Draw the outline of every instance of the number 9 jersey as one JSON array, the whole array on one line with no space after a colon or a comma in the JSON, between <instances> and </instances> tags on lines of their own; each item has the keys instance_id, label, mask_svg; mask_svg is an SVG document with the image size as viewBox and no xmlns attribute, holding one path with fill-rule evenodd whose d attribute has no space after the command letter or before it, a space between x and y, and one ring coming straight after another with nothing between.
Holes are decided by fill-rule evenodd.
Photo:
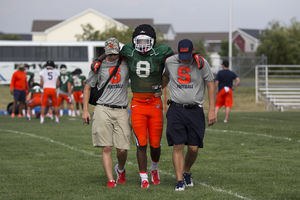
<instances>
[{"instance_id":1,"label":"number 9 jersey","mask_svg":"<svg viewBox=\"0 0 300 200\"><path fill-rule=\"evenodd\" d=\"M160 91L159 87L161 84L162 79L162 75L164 68L164 62L166 58L170 56L174 53L170 47L166 45L159 45L155 46L149 51L143 54L135 50L135 49L132 43L124 45L120 53L121 58L125 58L128 64L130 80L131 80L131 86L132 92L149 93L155 93Z\"/></svg>"}]
</instances>

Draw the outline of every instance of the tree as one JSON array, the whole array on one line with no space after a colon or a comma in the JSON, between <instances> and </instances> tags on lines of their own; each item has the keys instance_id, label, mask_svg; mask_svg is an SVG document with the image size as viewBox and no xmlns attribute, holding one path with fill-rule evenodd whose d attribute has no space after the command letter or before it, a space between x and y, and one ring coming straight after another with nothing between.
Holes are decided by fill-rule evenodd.
<instances>
[{"instance_id":1,"label":"tree","mask_svg":"<svg viewBox=\"0 0 300 200\"><path fill-rule=\"evenodd\" d=\"M218 53L220 56L229 57L229 52L228 45L229 47L229 42L228 40L224 40L222 41L221 42L221 51ZM232 43L232 56L237 56L238 54L243 55L245 54Z\"/></svg>"},{"instance_id":2,"label":"tree","mask_svg":"<svg viewBox=\"0 0 300 200\"><path fill-rule=\"evenodd\" d=\"M0 40L21 40L21 37L19 35L13 34L3 34L0 38Z\"/></svg>"},{"instance_id":3,"label":"tree","mask_svg":"<svg viewBox=\"0 0 300 200\"><path fill-rule=\"evenodd\" d=\"M197 41L193 41L193 45L195 49L196 52L200 53L203 57L207 57L208 55L205 49L204 43L204 39L203 38Z\"/></svg>"},{"instance_id":4,"label":"tree","mask_svg":"<svg viewBox=\"0 0 300 200\"><path fill-rule=\"evenodd\" d=\"M268 64L289 64L291 65L300 64L300 23L293 18L289 27L281 25L279 21L275 21L269 22L268 27L265 32L261 37L261 44L258 48L256 54L259 55L264 54L268 59Z\"/></svg>"},{"instance_id":5,"label":"tree","mask_svg":"<svg viewBox=\"0 0 300 200\"><path fill-rule=\"evenodd\" d=\"M94 31L94 27L90 24L89 23L85 25L81 25L82 29L83 29L83 33L82 35L78 34L75 35L75 36L77 39L77 41L97 41L100 36L99 37L100 33L99 31Z\"/></svg>"},{"instance_id":6,"label":"tree","mask_svg":"<svg viewBox=\"0 0 300 200\"><path fill-rule=\"evenodd\" d=\"M75 36L77 39L77 41L104 41L111 37L116 38L122 43L124 44L131 43L132 41L132 34L134 30L134 28L133 27L129 27L126 29L122 30L118 30L117 26L111 26L113 27L106 26L105 30L102 32L98 31L100 30L95 30L93 26L89 23L85 25L80 25L83 29L83 34L76 34ZM156 31L156 44L160 44L163 43L163 35L160 31Z\"/></svg>"}]
</instances>

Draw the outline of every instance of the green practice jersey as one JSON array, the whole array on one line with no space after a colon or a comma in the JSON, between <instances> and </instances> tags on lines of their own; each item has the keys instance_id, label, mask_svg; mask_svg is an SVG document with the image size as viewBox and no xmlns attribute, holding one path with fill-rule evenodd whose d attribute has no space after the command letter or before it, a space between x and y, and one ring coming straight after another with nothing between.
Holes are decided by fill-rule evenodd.
<instances>
[{"instance_id":1,"label":"green practice jersey","mask_svg":"<svg viewBox=\"0 0 300 200\"><path fill-rule=\"evenodd\" d=\"M27 81L29 85L30 88L33 82L34 74L33 72L28 72L27 70L26 75Z\"/></svg>"},{"instance_id":2,"label":"green practice jersey","mask_svg":"<svg viewBox=\"0 0 300 200\"><path fill-rule=\"evenodd\" d=\"M173 51L169 46L165 45L158 45L154 47L148 53L142 54L134 49L133 44L132 43L124 45L120 53L121 57L125 57L128 64L130 80L131 80L131 86L132 92L155 93L160 91L159 87L161 84L162 79L162 75L164 68L164 62L167 57L173 55Z\"/></svg>"},{"instance_id":3,"label":"green practice jersey","mask_svg":"<svg viewBox=\"0 0 300 200\"><path fill-rule=\"evenodd\" d=\"M59 79L60 85L59 89L60 87L60 91L67 93L68 93L68 84L69 78L70 78L68 74L60 74Z\"/></svg>"},{"instance_id":4,"label":"green practice jersey","mask_svg":"<svg viewBox=\"0 0 300 200\"><path fill-rule=\"evenodd\" d=\"M70 77L70 81L73 85L73 91L83 91L83 81L87 78L84 76L72 76L74 77Z\"/></svg>"},{"instance_id":5,"label":"green practice jersey","mask_svg":"<svg viewBox=\"0 0 300 200\"><path fill-rule=\"evenodd\" d=\"M37 93L43 93L43 89L38 86L36 86L28 90L28 94L30 91L32 96L34 94Z\"/></svg>"}]
</instances>

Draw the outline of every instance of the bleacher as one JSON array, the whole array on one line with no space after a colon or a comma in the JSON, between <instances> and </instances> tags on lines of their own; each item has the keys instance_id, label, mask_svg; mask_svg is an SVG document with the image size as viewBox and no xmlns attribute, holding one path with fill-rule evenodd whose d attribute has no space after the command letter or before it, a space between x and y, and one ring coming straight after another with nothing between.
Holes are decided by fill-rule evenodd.
<instances>
[{"instance_id":1,"label":"bleacher","mask_svg":"<svg viewBox=\"0 0 300 200\"><path fill-rule=\"evenodd\" d=\"M300 109L300 65L260 65L256 67L256 74L256 103L265 103L268 111L273 110L285 111L288 110L295 110Z\"/></svg>"}]
</instances>

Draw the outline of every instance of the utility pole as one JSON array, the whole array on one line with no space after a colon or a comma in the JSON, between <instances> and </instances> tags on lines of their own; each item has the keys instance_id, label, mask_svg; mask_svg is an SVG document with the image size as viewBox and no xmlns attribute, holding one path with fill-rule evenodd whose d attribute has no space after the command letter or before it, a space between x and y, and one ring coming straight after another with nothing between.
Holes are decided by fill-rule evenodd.
<instances>
[{"instance_id":1,"label":"utility pole","mask_svg":"<svg viewBox=\"0 0 300 200\"><path fill-rule=\"evenodd\" d=\"M229 49L229 70L232 70L232 0L229 0L229 45L228 43L229 47L228 47Z\"/></svg>"}]
</instances>

